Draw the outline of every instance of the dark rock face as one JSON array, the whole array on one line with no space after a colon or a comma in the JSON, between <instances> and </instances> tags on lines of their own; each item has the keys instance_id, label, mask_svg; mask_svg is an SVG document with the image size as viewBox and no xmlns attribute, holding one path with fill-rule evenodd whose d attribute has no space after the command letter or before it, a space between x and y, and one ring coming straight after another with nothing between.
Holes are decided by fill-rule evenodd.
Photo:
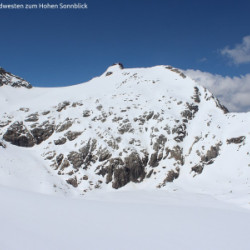
<instances>
[{"instance_id":1,"label":"dark rock face","mask_svg":"<svg viewBox=\"0 0 250 250\"><path fill-rule=\"evenodd\" d=\"M0 121L0 128L1 128L5 127L11 123L12 122L8 120L6 121Z\"/></svg>"},{"instance_id":2,"label":"dark rock face","mask_svg":"<svg viewBox=\"0 0 250 250\"><path fill-rule=\"evenodd\" d=\"M113 72L108 72L107 71L106 76L109 76L113 74Z\"/></svg>"},{"instance_id":3,"label":"dark rock face","mask_svg":"<svg viewBox=\"0 0 250 250\"><path fill-rule=\"evenodd\" d=\"M178 74L184 79L186 78L186 75L178 69L171 66L166 66L166 69L168 69L172 71L173 72L177 73Z\"/></svg>"},{"instance_id":4,"label":"dark rock face","mask_svg":"<svg viewBox=\"0 0 250 250\"><path fill-rule=\"evenodd\" d=\"M65 101L61 103L59 103L57 110L59 112L60 112L64 109L66 109L66 107L70 105L70 102L69 101Z\"/></svg>"},{"instance_id":5,"label":"dark rock face","mask_svg":"<svg viewBox=\"0 0 250 250\"><path fill-rule=\"evenodd\" d=\"M192 120L197 112L198 112L199 108L198 105L196 105L192 103L190 104L191 103L186 103L186 108L185 110L181 112L181 114L185 121L186 120Z\"/></svg>"},{"instance_id":6,"label":"dark rock face","mask_svg":"<svg viewBox=\"0 0 250 250\"><path fill-rule=\"evenodd\" d=\"M134 130L132 127L131 123L124 123L126 124L122 124L118 129L118 131L121 135L122 134L129 132L133 132Z\"/></svg>"},{"instance_id":7,"label":"dark rock face","mask_svg":"<svg viewBox=\"0 0 250 250\"><path fill-rule=\"evenodd\" d=\"M124 165L124 163L121 158L112 158L111 160L110 158L110 163L108 167L105 169L106 173L105 174L107 173L106 182L107 184L111 182L112 180L113 173L115 169L117 169L122 166ZM118 189L119 184L120 183L116 183L114 184ZM120 173L116 174L116 175L120 175L118 174ZM127 183L125 184L124 185L128 184ZM124 183L124 181L122 182Z\"/></svg>"},{"instance_id":8,"label":"dark rock face","mask_svg":"<svg viewBox=\"0 0 250 250\"><path fill-rule=\"evenodd\" d=\"M98 153L99 157L99 162L102 162L110 158L112 155L107 149L103 149L105 150L102 150Z\"/></svg>"},{"instance_id":9,"label":"dark rock face","mask_svg":"<svg viewBox=\"0 0 250 250\"><path fill-rule=\"evenodd\" d=\"M42 142L46 140L53 134L54 130L54 126L50 124L48 123L50 122L45 122L39 126L34 128L33 130L29 131L22 122L16 122L10 126L5 134L4 133L3 139L13 144L13 145L25 147L32 147L36 144L40 144Z\"/></svg>"},{"instance_id":10,"label":"dark rock face","mask_svg":"<svg viewBox=\"0 0 250 250\"><path fill-rule=\"evenodd\" d=\"M201 160L207 164L209 164L213 163L213 159L214 159L219 155L220 147L222 145L218 144L215 146L211 146L210 150L207 151L206 155L202 156L201 159Z\"/></svg>"},{"instance_id":11,"label":"dark rock face","mask_svg":"<svg viewBox=\"0 0 250 250\"><path fill-rule=\"evenodd\" d=\"M192 170L193 171L197 173L197 174L201 174L203 170L204 166L200 164L197 165L191 168Z\"/></svg>"},{"instance_id":12,"label":"dark rock face","mask_svg":"<svg viewBox=\"0 0 250 250\"><path fill-rule=\"evenodd\" d=\"M57 126L56 131L57 132L62 132L66 130L72 126L74 124L68 119L66 119L63 123Z\"/></svg>"},{"instance_id":13,"label":"dark rock face","mask_svg":"<svg viewBox=\"0 0 250 250\"><path fill-rule=\"evenodd\" d=\"M68 157L68 159L75 169L77 169L81 167L83 163L83 155L80 153L73 151L69 153L67 157Z\"/></svg>"},{"instance_id":14,"label":"dark rock face","mask_svg":"<svg viewBox=\"0 0 250 250\"><path fill-rule=\"evenodd\" d=\"M182 142L186 136L186 130L187 128L185 123L181 124L173 128L172 131L173 134L177 134L176 138L175 136L174 139L177 142Z\"/></svg>"},{"instance_id":15,"label":"dark rock face","mask_svg":"<svg viewBox=\"0 0 250 250\"><path fill-rule=\"evenodd\" d=\"M239 144L244 142L246 138L245 136L239 136L241 137L232 138L227 140L227 144L233 144L231 143L235 144Z\"/></svg>"},{"instance_id":16,"label":"dark rock face","mask_svg":"<svg viewBox=\"0 0 250 250\"><path fill-rule=\"evenodd\" d=\"M77 152L78 151L71 151L67 156L68 159L75 169L79 169L81 167L85 169L93 162L96 162L97 158L94 154L93 156L93 151L94 151L96 146L96 142L97 141L94 140L90 141L82 148Z\"/></svg>"},{"instance_id":17,"label":"dark rock face","mask_svg":"<svg viewBox=\"0 0 250 250\"><path fill-rule=\"evenodd\" d=\"M82 132L76 132L68 131L65 135L69 141L71 141L75 140L78 136L82 134Z\"/></svg>"},{"instance_id":18,"label":"dark rock face","mask_svg":"<svg viewBox=\"0 0 250 250\"><path fill-rule=\"evenodd\" d=\"M174 158L179 164L184 165L183 149L178 145L176 146L171 150L167 149L170 154L170 158Z\"/></svg>"},{"instance_id":19,"label":"dark rock face","mask_svg":"<svg viewBox=\"0 0 250 250\"><path fill-rule=\"evenodd\" d=\"M134 152L129 155L129 156L125 158L125 169L128 168L129 172L129 177L130 181L135 182L139 182L143 180L146 174L144 170L144 166L142 161L139 155L135 152Z\"/></svg>"},{"instance_id":20,"label":"dark rock face","mask_svg":"<svg viewBox=\"0 0 250 250\"><path fill-rule=\"evenodd\" d=\"M91 115L91 111L89 110L84 110L83 113L83 117L89 117Z\"/></svg>"},{"instance_id":21,"label":"dark rock face","mask_svg":"<svg viewBox=\"0 0 250 250\"><path fill-rule=\"evenodd\" d=\"M167 143L167 138L163 135L161 134L156 140L153 146L153 148L155 152L151 154L149 162L149 165L153 167L157 167L163 156L163 151L166 141Z\"/></svg>"},{"instance_id":22,"label":"dark rock face","mask_svg":"<svg viewBox=\"0 0 250 250\"><path fill-rule=\"evenodd\" d=\"M66 168L70 166L70 164L68 160L66 159L64 159L61 165L60 170L62 171Z\"/></svg>"},{"instance_id":23,"label":"dark rock face","mask_svg":"<svg viewBox=\"0 0 250 250\"><path fill-rule=\"evenodd\" d=\"M107 162L108 166L98 166L99 170L96 174L101 175L104 177L106 174L106 182L107 184L113 181L112 183L112 187L116 189L120 188L124 186L129 182L133 182L137 183L143 181L146 175L145 168L147 164L147 160L144 159L148 156L146 155L145 155L142 160L137 152L133 152L126 157L125 157L124 161L120 158L112 158Z\"/></svg>"},{"instance_id":24,"label":"dark rock face","mask_svg":"<svg viewBox=\"0 0 250 250\"><path fill-rule=\"evenodd\" d=\"M198 87L194 87L194 93L195 91L193 98L196 103L200 103L200 95L201 95Z\"/></svg>"},{"instance_id":25,"label":"dark rock face","mask_svg":"<svg viewBox=\"0 0 250 250\"><path fill-rule=\"evenodd\" d=\"M71 178L67 180L67 183L71 185L76 188L78 185L77 178L75 177L73 178Z\"/></svg>"},{"instance_id":26,"label":"dark rock face","mask_svg":"<svg viewBox=\"0 0 250 250\"><path fill-rule=\"evenodd\" d=\"M201 156L201 162L193 167L192 166L192 171L197 172L195 173L200 174L202 173L205 166L208 165L212 164L217 157L218 157L220 149L221 143L219 143L214 146L211 146L211 147L207 152L205 155Z\"/></svg>"},{"instance_id":27,"label":"dark rock face","mask_svg":"<svg viewBox=\"0 0 250 250\"><path fill-rule=\"evenodd\" d=\"M112 187L116 189L117 189L124 186L128 183L129 183L129 178L130 172L129 174L129 169L125 167L126 168L119 168L114 170L114 182L112 183Z\"/></svg>"},{"instance_id":28,"label":"dark rock face","mask_svg":"<svg viewBox=\"0 0 250 250\"><path fill-rule=\"evenodd\" d=\"M32 130L31 131L32 134L35 140L36 144L40 144L42 142L46 140L53 134L54 130L54 125L49 123L48 121L44 122L44 123L37 127Z\"/></svg>"},{"instance_id":29,"label":"dark rock face","mask_svg":"<svg viewBox=\"0 0 250 250\"><path fill-rule=\"evenodd\" d=\"M120 69L124 69L124 67L122 63L118 62L119 63L114 63L112 66L118 65Z\"/></svg>"},{"instance_id":30,"label":"dark rock face","mask_svg":"<svg viewBox=\"0 0 250 250\"><path fill-rule=\"evenodd\" d=\"M24 87L28 89L32 88L32 85L23 79L10 73L6 71L2 68L0 66L0 87L4 85L8 85L17 88Z\"/></svg>"},{"instance_id":31,"label":"dark rock face","mask_svg":"<svg viewBox=\"0 0 250 250\"><path fill-rule=\"evenodd\" d=\"M27 122L34 122L38 121L39 117L38 118L38 113L35 113L30 115L24 120Z\"/></svg>"},{"instance_id":32,"label":"dark rock face","mask_svg":"<svg viewBox=\"0 0 250 250\"><path fill-rule=\"evenodd\" d=\"M5 134L4 133L3 139L8 142L9 142L14 145L18 146L27 147L33 147L35 144L35 140L31 133L28 130L24 125L23 122L15 122L10 126Z\"/></svg>"},{"instance_id":33,"label":"dark rock face","mask_svg":"<svg viewBox=\"0 0 250 250\"><path fill-rule=\"evenodd\" d=\"M157 155L158 157L158 152L154 152L156 153L151 154L150 158L149 165L153 167L157 167L158 165L158 159Z\"/></svg>"},{"instance_id":34,"label":"dark rock face","mask_svg":"<svg viewBox=\"0 0 250 250\"><path fill-rule=\"evenodd\" d=\"M166 179L164 180L164 184L167 182L172 182L179 177L180 168L177 167L175 170L170 170L167 175Z\"/></svg>"},{"instance_id":35,"label":"dark rock face","mask_svg":"<svg viewBox=\"0 0 250 250\"><path fill-rule=\"evenodd\" d=\"M91 140L91 138L86 145L79 150L82 156L82 158L84 161L84 168L87 169L87 167L91 165L91 163L95 163L97 161L98 157L92 152L94 152L96 148L97 142L95 139Z\"/></svg>"},{"instance_id":36,"label":"dark rock face","mask_svg":"<svg viewBox=\"0 0 250 250\"><path fill-rule=\"evenodd\" d=\"M42 115L47 115L51 112L48 110L43 112L42 111Z\"/></svg>"},{"instance_id":37,"label":"dark rock face","mask_svg":"<svg viewBox=\"0 0 250 250\"><path fill-rule=\"evenodd\" d=\"M116 189L120 188L120 187L124 186L131 181L134 182L140 182L144 179L146 174L145 169L144 171L145 166L139 155L135 152L132 152L130 155L125 158L123 163L122 158L116 158L110 159L109 164L107 167L101 169L98 174L105 175L107 174L106 181L107 184L113 180L112 187Z\"/></svg>"},{"instance_id":38,"label":"dark rock face","mask_svg":"<svg viewBox=\"0 0 250 250\"><path fill-rule=\"evenodd\" d=\"M62 145L66 143L67 139L64 137L61 138L57 140L54 140L54 144L57 145Z\"/></svg>"},{"instance_id":39,"label":"dark rock face","mask_svg":"<svg viewBox=\"0 0 250 250\"><path fill-rule=\"evenodd\" d=\"M56 162L58 166L60 166L63 160L64 156L63 154L59 154L56 158Z\"/></svg>"}]
</instances>

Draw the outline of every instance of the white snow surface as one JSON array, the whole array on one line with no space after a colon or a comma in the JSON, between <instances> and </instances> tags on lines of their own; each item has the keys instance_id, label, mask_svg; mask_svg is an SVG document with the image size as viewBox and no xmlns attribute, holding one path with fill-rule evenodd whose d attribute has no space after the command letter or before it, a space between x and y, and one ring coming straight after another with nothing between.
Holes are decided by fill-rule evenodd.
<instances>
[{"instance_id":1,"label":"white snow surface","mask_svg":"<svg viewBox=\"0 0 250 250\"><path fill-rule=\"evenodd\" d=\"M198 250L219 250L223 249L232 250L248 250L250 245L249 231L250 227L250 211L222 203L210 196L188 193L189 192L170 193L166 191L123 191L99 193L92 193L91 198L79 199L62 198L55 196L49 196L0 187L1 206L0 211L1 228L0 241L0 248L11 250L53 250L57 249L64 250L68 249L109 250L135 250L170 249L183 250L187 249Z\"/></svg>"},{"instance_id":2,"label":"white snow surface","mask_svg":"<svg viewBox=\"0 0 250 250\"><path fill-rule=\"evenodd\" d=\"M0 88L0 140L0 156L0 195L1 199L0 216L0 249L62 249L214 249L250 249L250 181L250 113L232 113L224 114L217 101L209 91L198 85L190 78L163 66L148 68L122 69L117 65L113 65L102 75L88 82L73 86L61 88L14 88L5 85ZM90 140L97 140L96 150L92 154L97 154L99 149L106 149L111 153L113 158L120 157L124 160L128 154L135 151L142 157L145 150L150 155L154 153L153 146L160 135L166 135L167 141L159 151L164 156L157 167L145 166L147 176L153 168L152 176L140 182L130 182L116 191L112 187L114 180L106 184L106 176L98 175L96 170L107 166L108 161L101 162L97 160L84 168L76 169L71 164L65 170L56 165L56 158L60 153L66 158L71 150L76 152ZM48 121L55 125L55 132L42 143L29 148L15 146L1 138L15 121L21 121L29 131L38 124ZM182 123L182 112L187 108L186 103L197 105L199 110L186 124L186 135L182 141L175 141L175 135L171 131ZM219 146L219 155L213 159L211 164L205 164L201 174L195 173L191 168L201 163L201 158L214 146ZM68 130L83 133L77 138L62 145L55 145L54 141L64 137ZM178 146L182 151L183 163L168 154L167 149L173 150ZM164 181L170 170L180 168L179 177L172 182ZM130 123L132 130L121 134L118 129L124 124ZM57 131L60 126L70 120L73 126L62 132ZM228 139L244 136L243 143L227 143ZM67 183L68 178L76 178L78 184L75 188ZM38 121L32 122L24 121L32 114L37 114ZM199 89L199 104L194 101L194 87ZM156 116L140 124L143 115L148 116L152 112ZM57 110L64 101L70 102L61 110ZM82 115L87 109L89 116ZM82 177L87 175L87 180Z\"/></svg>"}]
</instances>

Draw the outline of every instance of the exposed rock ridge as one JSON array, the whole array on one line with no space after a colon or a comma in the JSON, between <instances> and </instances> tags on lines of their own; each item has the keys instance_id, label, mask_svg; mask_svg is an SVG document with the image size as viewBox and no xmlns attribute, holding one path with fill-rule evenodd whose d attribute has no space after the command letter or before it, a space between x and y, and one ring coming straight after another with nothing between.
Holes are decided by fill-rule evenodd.
<instances>
[{"instance_id":1,"label":"exposed rock ridge","mask_svg":"<svg viewBox=\"0 0 250 250\"><path fill-rule=\"evenodd\" d=\"M23 87L28 89L32 88L32 85L20 77L16 76L15 75L10 73L6 71L2 68L0 66L0 87L6 85L11 86L17 88Z\"/></svg>"}]
</instances>

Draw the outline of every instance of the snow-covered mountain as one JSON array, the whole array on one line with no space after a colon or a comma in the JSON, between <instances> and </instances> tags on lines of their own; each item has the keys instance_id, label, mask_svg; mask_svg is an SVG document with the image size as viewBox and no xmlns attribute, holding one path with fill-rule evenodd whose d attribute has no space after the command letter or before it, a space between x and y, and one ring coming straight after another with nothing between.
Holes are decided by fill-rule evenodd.
<instances>
[{"instance_id":1,"label":"snow-covered mountain","mask_svg":"<svg viewBox=\"0 0 250 250\"><path fill-rule=\"evenodd\" d=\"M115 64L107 69L102 75L88 82L73 86L60 88L31 88L31 85L22 79L0 69L0 156L0 184L7 186L16 186L49 194L52 190L63 193L72 192L84 194L97 189L108 190L121 188L183 190L212 194L222 199L234 201L245 207L249 207L250 173L250 113L231 113L205 88L197 84L179 70L170 66L158 66L150 68L125 69L121 64Z\"/></svg>"}]
</instances>

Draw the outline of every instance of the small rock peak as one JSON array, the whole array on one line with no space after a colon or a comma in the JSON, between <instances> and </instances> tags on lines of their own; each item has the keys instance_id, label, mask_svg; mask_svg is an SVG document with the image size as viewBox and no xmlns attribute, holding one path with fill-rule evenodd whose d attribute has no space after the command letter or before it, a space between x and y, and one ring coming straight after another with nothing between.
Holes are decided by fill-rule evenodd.
<instances>
[{"instance_id":1,"label":"small rock peak","mask_svg":"<svg viewBox=\"0 0 250 250\"><path fill-rule=\"evenodd\" d=\"M24 87L29 89L32 88L32 85L20 77L14 75L8 72L4 69L1 66L0 68L0 87L4 85L8 85L17 88Z\"/></svg>"},{"instance_id":2,"label":"small rock peak","mask_svg":"<svg viewBox=\"0 0 250 250\"><path fill-rule=\"evenodd\" d=\"M118 66L120 69L124 69L124 67L122 63L118 62L119 63L115 63L110 67Z\"/></svg>"},{"instance_id":3,"label":"small rock peak","mask_svg":"<svg viewBox=\"0 0 250 250\"><path fill-rule=\"evenodd\" d=\"M122 63L114 63L112 66L108 67L108 68L105 73L105 76L109 76L113 74L113 72L122 70L123 68L124 70L124 67Z\"/></svg>"}]
</instances>

